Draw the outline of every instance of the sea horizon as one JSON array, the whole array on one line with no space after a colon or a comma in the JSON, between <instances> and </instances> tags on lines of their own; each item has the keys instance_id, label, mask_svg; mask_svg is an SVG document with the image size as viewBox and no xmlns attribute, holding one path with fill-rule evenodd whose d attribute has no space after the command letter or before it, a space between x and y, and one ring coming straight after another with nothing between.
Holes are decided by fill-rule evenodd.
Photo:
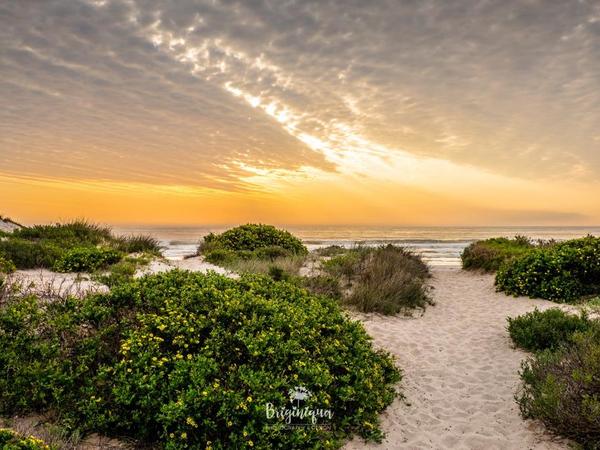
<instances>
[{"instance_id":1,"label":"sea horizon","mask_svg":"<svg viewBox=\"0 0 600 450\"><path fill-rule=\"evenodd\" d=\"M284 227L302 240L310 250L331 245L347 247L360 244L370 246L393 244L408 248L421 255L426 262L433 266L460 266L460 255L466 246L475 241L495 237L513 237L517 235L523 235L535 240L548 240L553 239L558 241L591 235L600 235L600 226L379 226L357 225L289 225ZM184 225L139 225L135 226L114 226L114 231L118 234L148 234L159 240L164 256L168 259L178 260L194 254L203 237L209 233L219 233L229 228L229 225L200 225L196 226Z\"/></svg>"}]
</instances>

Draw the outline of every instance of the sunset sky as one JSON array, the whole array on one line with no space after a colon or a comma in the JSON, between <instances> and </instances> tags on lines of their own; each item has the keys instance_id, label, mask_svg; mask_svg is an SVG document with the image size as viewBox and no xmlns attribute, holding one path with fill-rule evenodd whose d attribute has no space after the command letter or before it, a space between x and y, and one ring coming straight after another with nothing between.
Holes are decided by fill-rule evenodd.
<instances>
[{"instance_id":1,"label":"sunset sky","mask_svg":"<svg viewBox=\"0 0 600 450\"><path fill-rule=\"evenodd\" d=\"M495 225L600 225L600 1L555 0L408 0L386 1L343 0L161 1L157 0L37 1L2 1L0 10L0 213L28 223L83 217L115 224L226 224L254 221L294 224Z\"/></svg>"}]
</instances>

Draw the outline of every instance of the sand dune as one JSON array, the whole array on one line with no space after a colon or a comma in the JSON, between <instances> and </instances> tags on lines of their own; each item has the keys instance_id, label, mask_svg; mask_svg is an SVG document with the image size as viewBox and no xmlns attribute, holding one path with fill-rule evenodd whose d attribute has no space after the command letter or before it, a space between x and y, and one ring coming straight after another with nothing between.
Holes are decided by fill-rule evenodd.
<instances>
[{"instance_id":1,"label":"sand dune","mask_svg":"<svg viewBox=\"0 0 600 450\"><path fill-rule=\"evenodd\" d=\"M494 291L493 276L469 273L456 269L435 269L432 284L436 306L429 308L422 317L412 318L360 315L360 319L374 339L375 344L393 353L404 372L402 387L405 399L396 401L382 416L383 428L388 436L381 445L368 444L356 439L347 445L346 449L372 448L385 449L568 449L566 442L555 439L546 432L541 424L522 420L513 396L519 385L518 373L520 362L528 354L513 348L506 331L506 317L519 315L535 308L544 309L557 305L548 301L509 297Z\"/></svg>"}]
</instances>

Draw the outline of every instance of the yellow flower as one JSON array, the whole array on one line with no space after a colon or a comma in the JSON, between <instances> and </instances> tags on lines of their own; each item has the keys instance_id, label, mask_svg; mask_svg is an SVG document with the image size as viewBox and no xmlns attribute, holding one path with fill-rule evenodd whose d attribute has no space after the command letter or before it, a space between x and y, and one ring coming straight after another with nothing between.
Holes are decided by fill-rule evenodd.
<instances>
[{"instance_id":1,"label":"yellow flower","mask_svg":"<svg viewBox=\"0 0 600 450\"><path fill-rule=\"evenodd\" d=\"M187 434L186 432L182 432L181 434L181 438L185 440L186 438L187 440Z\"/></svg>"},{"instance_id":2,"label":"yellow flower","mask_svg":"<svg viewBox=\"0 0 600 450\"><path fill-rule=\"evenodd\" d=\"M247 397L247 402L250 403L252 402L252 397L250 396Z\"/></svg>"},{"instance_id":3,"label":"yellow flower","mask_svg":"<svg viewBox=\"0 0 600 450\"><path fill-rule=\"evenodd\" d=\"M198 426L194 419L191 417L187 417L186 422L189 425L195 428L199 427Z\"/></svg>"},{"instance_id":4,"label":"yellow flower","mask_svg":"<svg viewBox=\"0 0 600 450\"><path fill-rule=\"evenodd\" d=\"M253 445L253 441L249 440L248 443L249 446L252 447L253 447L254 443Z\"/></svg>"},{"instance_id":5,"label":"yellow flower","mask_svg":"<svg viewBox=\"0 0 600 450\"><path fill-rule=\"evenodd\" d=\"M202 394L203 396L207 396L208 395L207 391L203 391Z\"/></svg>"},{"instance_id":6,"label":"yellow flower","mask_svg":"<svg viewBox=\"0 0 600 450\"><path fill-rule=\"evenodd\" d=\"M243 431L243 435L245 438L248 434L247 431Z\"/></svg>"}]
</instances>

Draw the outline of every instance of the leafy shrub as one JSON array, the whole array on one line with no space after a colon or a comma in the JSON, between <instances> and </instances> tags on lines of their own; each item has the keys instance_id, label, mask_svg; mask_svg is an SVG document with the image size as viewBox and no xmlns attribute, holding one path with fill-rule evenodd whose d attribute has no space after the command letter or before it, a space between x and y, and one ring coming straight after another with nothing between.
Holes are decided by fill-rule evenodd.
<instances>
[{"instance_id":1,"label":"leafy shrub","mask_svg":"<svg viewBox=\"0 0 600 450\"><path fill-rule=\"evenodd\" d=\"M94 280L103 284L109 287L113 287L131 281L135 274L138 266L135 260L127 258L118 262L110 267L108 273L95 274L93 277Z\"/></svg>"},{"instance_id":2,"label":"leafy shrub","mask_svg":"<svg viewBox=\"0 0 600 450\"><path fill-rule=\"evenodd\" d=\"M595 328L585 332L580 332L573 335L572 344L557 351L546 350L523 363L520 375L524 385L517 398L522 415L526 418L540 419L550 430L577 441L586 449L600 449L600 332Z\"/></svg>"},{"instance_id":3,"label":"leafy shrub","mask_svg":"<svg viewBox=\"0 0 600 450\"><path fill-rule=\"evenodd\" d=\"M92 272L120 261L123 255L118 251L110 249L93 247L76 247L66 252L54 265L54 269L59 272Z\"/></svg>"},{"instance_id":4,"label":"leafy shrub","mask_svg":"<svg viewBox=\"0 0 600 450\"><path fill-rule=\"evenodd\" d=\"M0 256L0 273L8 274L13 272L17 269L16 268L14 264L11 260L4 258L1 254Z\"/></svg>"},{"instance_id":5,"label":"leafy shrub","mask_svg":"<svg viewBox=\"0 0 600 450\"><path fill-rule=\"evenodd\" d=\"M538 351L548 349L556 349L568 342L572 335L577 332L589 330L595 323L589 319L584 312L579 316L566 313L556 307L542 312L536 309L533 311L514 318L508 318L508 330L511 338L516 345L524 349L531 351Z\"/></svg>"},{"instance_id":6,"label":"leafy shrub","mask_svg":"<svg viewBox=\"0 0 600 450\"><path fill-rule=\"evenodd\" d=\"M142 278L113 288L110 293L52 303L42 302L33 297L13 298L0 312L0 413L53 410L66 427L129 436L163 445L166 449L199 448L207 445L216 448L292 448L339 447L353 432L370 439L379 439L378 413L396 397L393 385L401 377L388 354L374 350L361 324L347 319L334 301L309 295L305 290L285 282L275 282L266 277L242 276L238 281L218 275L173 271ZM312 394L304 399L304 406L315 409L330 409L333 415L322 427L285 427L285 422L266 415L269 406L291 408L289 392L302 386Z\"/></svg>"},{"instance_id":7,"label":"leafy shrub","mask_svg":"<svg viewBox=\"0 0 600 450\"><path fill-rule=\"evenodd\" d=\"M30 241L19 238L11 238L0 241L0 253L7 259L11 260L18 269L28 269L41 267L44 268L52 268L55 263L63 254L63 249L55 243L43 241Z\"/></svg>"},{"instance_id":8,"label":"leafy shrub","mask_svg":"<svg viewBox=\"0 0 600 450\"><path fill-rule=\"evenodd\" d=\"M203 243L199 249L199 253L206 253L217 248L233 251L253 251L270 247L278 247L294 254L308 254L307 250L300 240L287 231L278 229L271 225L257 224L246 224L228 230L220 234L210 234L205 237Z\"/></svg>"},{"instance_id":9,"label":"leafy shrub","mask_svg":"<svg viewBox=\"0 0 600 450\"><path fill-rule=\"evenodd\" d=\"M7 450L51 450L50 446L46 445L43 441L32 436L26 437L19 436L16 432L8 429L0 428L0 449Z\"/></svg>"},{"instance_id":10,"label":"leafy shrub","mask_svg":"<svg viewBox=\"0 0 600 450\"><path fill-rule=\"evenodd\" d=\"M569 302L577 299L585 295L596 294L600 292L600 238L590 237L568 241L546 248L537 249L519 258L509 261L502 265L496 276L496 284L498 289L513 295L523 295L564 302Z\"/></svg>"},{"instance_id":11,"label":"leafy shrub","mask_svg":"<svg viewBox=\"0 0 600 450\"><path fill-rule=\"evenodd\" d=\"M528 238L521 236L517 236L513 239L501 238L493 238L472 243L466 247L461 255L462 267L468 270L482 270L486 272L496 272L504 262L524 255L530 251L535 247Z\"/></svg>"},{"instance_id":12,"label":"leafy shrub","mask_svg":"<svg viewBox=\"0 0 600 450\"><path fill-rule=\"evenodd\" d=\"M423 307L431 303L424 283L429 274L429 270L420 257L403 248L389 245L374 249L370 248L360 248L351 250L345 254L334 257L323 263L323 269L332 276L344 278L351 288L344 301L363 312L376 312L384 314L393 314L416 307Z\"/></svg>"}]
</instances>

